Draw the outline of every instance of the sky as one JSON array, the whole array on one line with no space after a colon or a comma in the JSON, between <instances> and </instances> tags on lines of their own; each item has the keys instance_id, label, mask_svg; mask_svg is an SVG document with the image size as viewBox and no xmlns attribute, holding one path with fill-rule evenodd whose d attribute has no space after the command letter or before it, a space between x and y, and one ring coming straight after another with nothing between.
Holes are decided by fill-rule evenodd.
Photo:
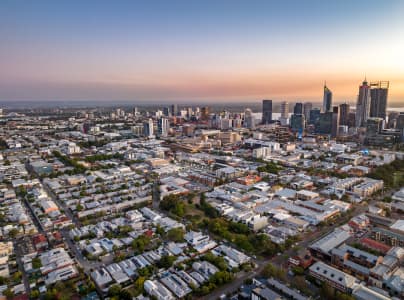
<instances>
[{"instance_id":1,"label":"sky","mask_svg":"<svg viewBox=\"0 0 404 300\"><path fill-rule=\"evenodd\" d=\"M390 80L389 100L390 106L404 105L404 1L356 0L322 1L308 0L285 1L257 0L205 0L201 1L151 0L144 1L102 0L0 0L0 101L70 101L78 100L111 101L118 100L151 101L206 102L257 101L264 99L295 101L321 101L324 81L333 92L335 101L355 103L359 86L365 76L369 81Z\"/></svg>"}]
</instances>

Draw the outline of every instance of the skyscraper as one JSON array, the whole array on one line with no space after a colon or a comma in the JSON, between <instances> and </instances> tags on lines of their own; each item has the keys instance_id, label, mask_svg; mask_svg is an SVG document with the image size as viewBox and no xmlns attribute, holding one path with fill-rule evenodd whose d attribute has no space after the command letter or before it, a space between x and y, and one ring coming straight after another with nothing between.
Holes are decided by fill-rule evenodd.
<instances>
[{"instance_id":1,"label":"skyscraper","mask_svg":"<svg viewBox=\"0 0 404 300\"><path fill-rule=\"evenodd\" d=\"M281 118L285 118L285 119L289 118L289 103L287 102L283 102L282 101L280 110L281 112Z\"/></svg>"},{"instance_id":2,"label":"skyscraper","mask_svg":"<svg viewBox=\"0 0 404 300\"><path fill-rule=\"evenodd\" d=\"M303 104L301 103L295 103L294 110L294 114L303 114Z\"/></svg>"},{"instance_id":3,"label":"skyscraper","mask_svg":"<svg viewBox=\"0 0 404 300\"><path fill-rule=\"evenodd\" d=\"M371 117L387 119L386 118L387 99L388 95L389 81L379 81L377 82L371 82L370 85L371 90L370 91L371 102L370 105L370 111L369 116Z\"/></svg>"},{"instance_id":4,"label":"skyscraper","mask_svg":"<svg viewBox=\"0 0 404 300\"><path fill-rule=\"evenodd\" d=\"M339 110L338 106L334 106L332 109L332 114L333 112L332 119L332 124L331 135L332 137L336 137L338 133L339 123Z\"/></svg>"},{"instance_id":5,"label":"skyscraper","mask_svg":"<svg viewBox=\"0 0 404 300\"><path fill-rule=\"evenodd\" d=\"M321 113L319 108L315 108L311 110L310 109L310 113L308 123L311 124L316 124L318 121L320 117L320 113Z\"/></svg>"},{"instance_id":6,"label":"skyscraper","mask_svg":"<svg viewBox=\"0 0 404 300\"><path fill-rule=\"evenodd\" d=\"M244 127L252 129L255 128L255 119L251 109L247 108L244 113Z\"/></svg>"},{"instance_id":7,"label":"skyscraper","mask_svg":"<svg viewBox=\"0 0 404 300\"><path fill-rule=\"evenodd\" d=\"M297 132L300 134L302 133L305 127L305 118L303 114L293 114L291 117L290 127L293 132Z\"/></svg>"},{"instance_id":8,"label":"skyscraper","mask_svg":"<svg viewBox=\"0 0 404 300\"><path fill-rule=\"evenodd\" d=\"M263 100L262 103L262 124L268 124L272 122L272 100Z\"/></svg>"},{"instance_id":9,"label":"skyscraper","mask_svg":"<svg viewBox=\"0 0 404 300\"><path fill-rule=\"evenodd\" d=\"M400 113L397 118L396 127L396 129L403 130L404 128L404 112L400 112Z\"/></svg>"},{"instance_id":10,"label":"skyscraper","mask_svg":"<svg viewBox=\"0 0 404 300\"><path fill-rule=\"evenodd\" d=\"M365 77L365 79L362 84L359 88L359 93L356 108L356 127L362 127L366 126L366 122L369 117L370 105L370 87L367 82Z\"/></svg>"},{"instance_id":11,"label":"skyscraper","mask_svg":"<svg viewBox=\"0 0 404 300\"><path fill-rule=\"evenodd\" d=\"M347 126L349 121L350 104L344 103L339 105L339 125Z\"/></svg>"},{"instance_id":12,"label":"skyscraper","mask_svg":"<svg viewBox=\"0 0 404 300\"><path fill-rule=\"evenodd\" d=\"M178 114L178 106L177 104L173 104L172 106L171 104L171 112L172 116L177 116Z\"/></svg>"},{"instance_id":13,"label":"skyscraper","mask_svg":"<svg viewBox=\"0 0 404 300\"><path fill-rule=\"evenodd\" d=\"M325 112L319 114L319 118L317 122L315 124L315 129L316 133L321 134L327 135L331 135L332 134L333 124L333 112Z\"/></svg>"},{"instance_id":14,"label":"skyscraper","mask_svg":"<svg viewBox=\"0 0 404 300\"><path fill-rule=\"evenodd\" d=\"M169 117L170 115L170 111L169 107L163 107L163 112L164 116Z\"/></svg>"},{"instance_id":15,"label":"skyscraper","mask_svg":"<svg viewBox=\"0 0 404 300\"><path fill-rule=\"evenodd\" d=\"M153 121L152 119L149 119L143 123L144 135L144 136L149 137L153 137L154 134Z\"/></svg>"},{"instance_id":16,"label":"skyscraper","mask_svg":"<svg viewBox=\"0 0 404 300\"><path fill-rule=\"evenodd\" d=\"M323 108L322 112L330 112L332 108L332 93L330 89L324 83L324 87L323 104Z\"/></svg>"},{"instance_id":17,"label":"skyscraper","mask_svg":"<svg viewBox=\"0 0 404 300\"><path fill-rule=\"evenodd\" d=\"M139 114L138 108L136 107L134 107L133 110L133 114L134 116L138 116Z\"/></svg>"},{"instance_id":18,"label":"skyscraper","mask_svg":"<svg viewBox=\"0 0 404 300\"><path fill-rule=\"evenodd\" d=\"M168 135L169 127L169 120L166 118L163 117L159 119L157 124L158 130L158 132L159 136L166 137Z\"/></svg>"},{"instance_id":19,"label":"skyscraper","mask_svg":"<svg viewBox=\"0 0 404 300\"><path fill-rule=\"evenodd\" d=\"M207 120L209 117L209 112L210 114L209 110L210 111L208 106L204 106L206 107L202 107L201 110L201 119L203 120Z\"/></svg>"},{"instance_id":20,"label":"skyscraper","mask_svg":"<svg viewBox=\"0 0 404 300\"><path fill-rule=\"evenodd\" d=\"M311 102L305 102L303 105L303 113L305 116L306 121L307 123L310 118L310 109L311 111L313 106Z\"/></svg>"}]
</instances>

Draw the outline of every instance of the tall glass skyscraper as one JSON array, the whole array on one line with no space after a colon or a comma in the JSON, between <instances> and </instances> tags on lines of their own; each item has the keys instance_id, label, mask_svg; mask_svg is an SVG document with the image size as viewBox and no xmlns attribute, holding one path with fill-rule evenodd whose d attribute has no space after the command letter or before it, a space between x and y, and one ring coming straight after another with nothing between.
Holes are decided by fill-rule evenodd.
<instances>
[{"instance_id":1,"label":"tall glass skyscraper","mask_svg":"<svg viewBox=\"0 0 404 300\"><path fill-rule=\"evenodd\" d=\"M324 87L323 104L323 111L321 112L328 112L332 111L332 93L330 89L325 84Z\"/></svg>"},{"instance_id":2,"label":"tall glass skyscraper","mask_svg":"<svg viewBox=\"0 0 404 300\"><path fill-rule=\"evenodd\" d=\"M350 105L346 103L344 103L339 105L339 125L341 125L348 126L349 120Z\"/></svg>"},{"instance_id":3,"label":"tall glass skyscraper","mask_svg":"<svg viewBox=\"0 0 404 300\"><path fill-rule=\"evenodd\" d=\"M365 79L362 84L359 88L359 93L356 108L356 118L355 116L356 123L356 127L362 127L366 126L366 122L369 117L370 107L370 87L368 83L365 77Z\"/></svg>"},{"instance_id":4,"label":"tall glass skyscraper","mask_svg":"<svg viewBox=\"0 0 404 300\"><path fill-rule=\"evenodd\" d=\"M301 103L295 103L294 110L294 114L303 114L303 104Z\"/></svg>"},{"instance_id":5,"label":"tall glass skyscraper","mask_svg":"<svg viewBox=\"0 0 404 300\"><path fill-rule=\"evenodd\" d=\"M388 95L389 81L379 81L377 82L371 82L370 85L371 90L370 91L371 102L370 105L370 111L369 115L370 117L381 118L386 119L387 99Z\"/></svg>"},{"instance_id":6,"label":"tall glass skyscraper","mask_svg":"<svg viewBox=\"0 0 404 300\"><path fill-rule=\"evenodd\" d=\"M262 103L262 124L268 124L272 122L272 100L263 100Z\"/></svg>"}]
</instances>

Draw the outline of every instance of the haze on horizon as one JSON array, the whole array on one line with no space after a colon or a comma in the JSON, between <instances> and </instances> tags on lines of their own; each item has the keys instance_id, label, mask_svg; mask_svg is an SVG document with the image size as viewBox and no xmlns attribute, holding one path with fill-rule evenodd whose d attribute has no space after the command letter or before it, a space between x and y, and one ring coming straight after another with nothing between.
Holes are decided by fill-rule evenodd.
<instances>
[{"instance_id":1,"label":"haze on horizon","mask_svg":"<svg viewBox=\"0 0 404 300\"><path fill-rule=\"evenodd\" d=\"M389 106L404 105L404 1L347 0L335 1L268 1L263 0L247 1L230 0L214 1L109 1L81 0L41 1L3 0L0 5L0 101L26 100L92 100L187 101L233 101L269 99L295 101L321 101L324 80L334 93L334 101L355 103L359 85L366 76L369 81L390 80Z\"/></svg>"}]
</instances>

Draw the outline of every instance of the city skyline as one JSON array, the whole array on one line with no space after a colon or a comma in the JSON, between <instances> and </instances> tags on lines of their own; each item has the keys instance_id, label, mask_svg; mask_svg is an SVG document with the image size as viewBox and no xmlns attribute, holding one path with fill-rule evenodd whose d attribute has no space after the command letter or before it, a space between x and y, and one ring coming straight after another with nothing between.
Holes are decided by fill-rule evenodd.
<instances>
[{"instance_id":1,"label":"city skyline","mask_svg":"<svg viewBox=\"0 0 404 300\"><path fill-rule=\"evenodd\" d=\"M404 35L404 22L401 17L404 10L402 1L378 2L374 1L338 2L309 1L304 3L297 1L276 2L268 1L241 2L231 1L192 3L181 1L159 2L151 4L122 1L115 3L104 1L98 2L61 1L56 4L51 1L33 3L21 1L3 1L0 14L1 37L4 42L0 46L0 101L77 101L82 100L105 101L122 100L145 101L236 102L272 99L276 102L322 102L322 86L325 79L333 94L333 103L356 103L359 86L365 76L371 81L390 81L388 106L395 107L404 105L404 62L401 58L404 48L404 43L399 37Z\"/></svg>"}]
</instances>

